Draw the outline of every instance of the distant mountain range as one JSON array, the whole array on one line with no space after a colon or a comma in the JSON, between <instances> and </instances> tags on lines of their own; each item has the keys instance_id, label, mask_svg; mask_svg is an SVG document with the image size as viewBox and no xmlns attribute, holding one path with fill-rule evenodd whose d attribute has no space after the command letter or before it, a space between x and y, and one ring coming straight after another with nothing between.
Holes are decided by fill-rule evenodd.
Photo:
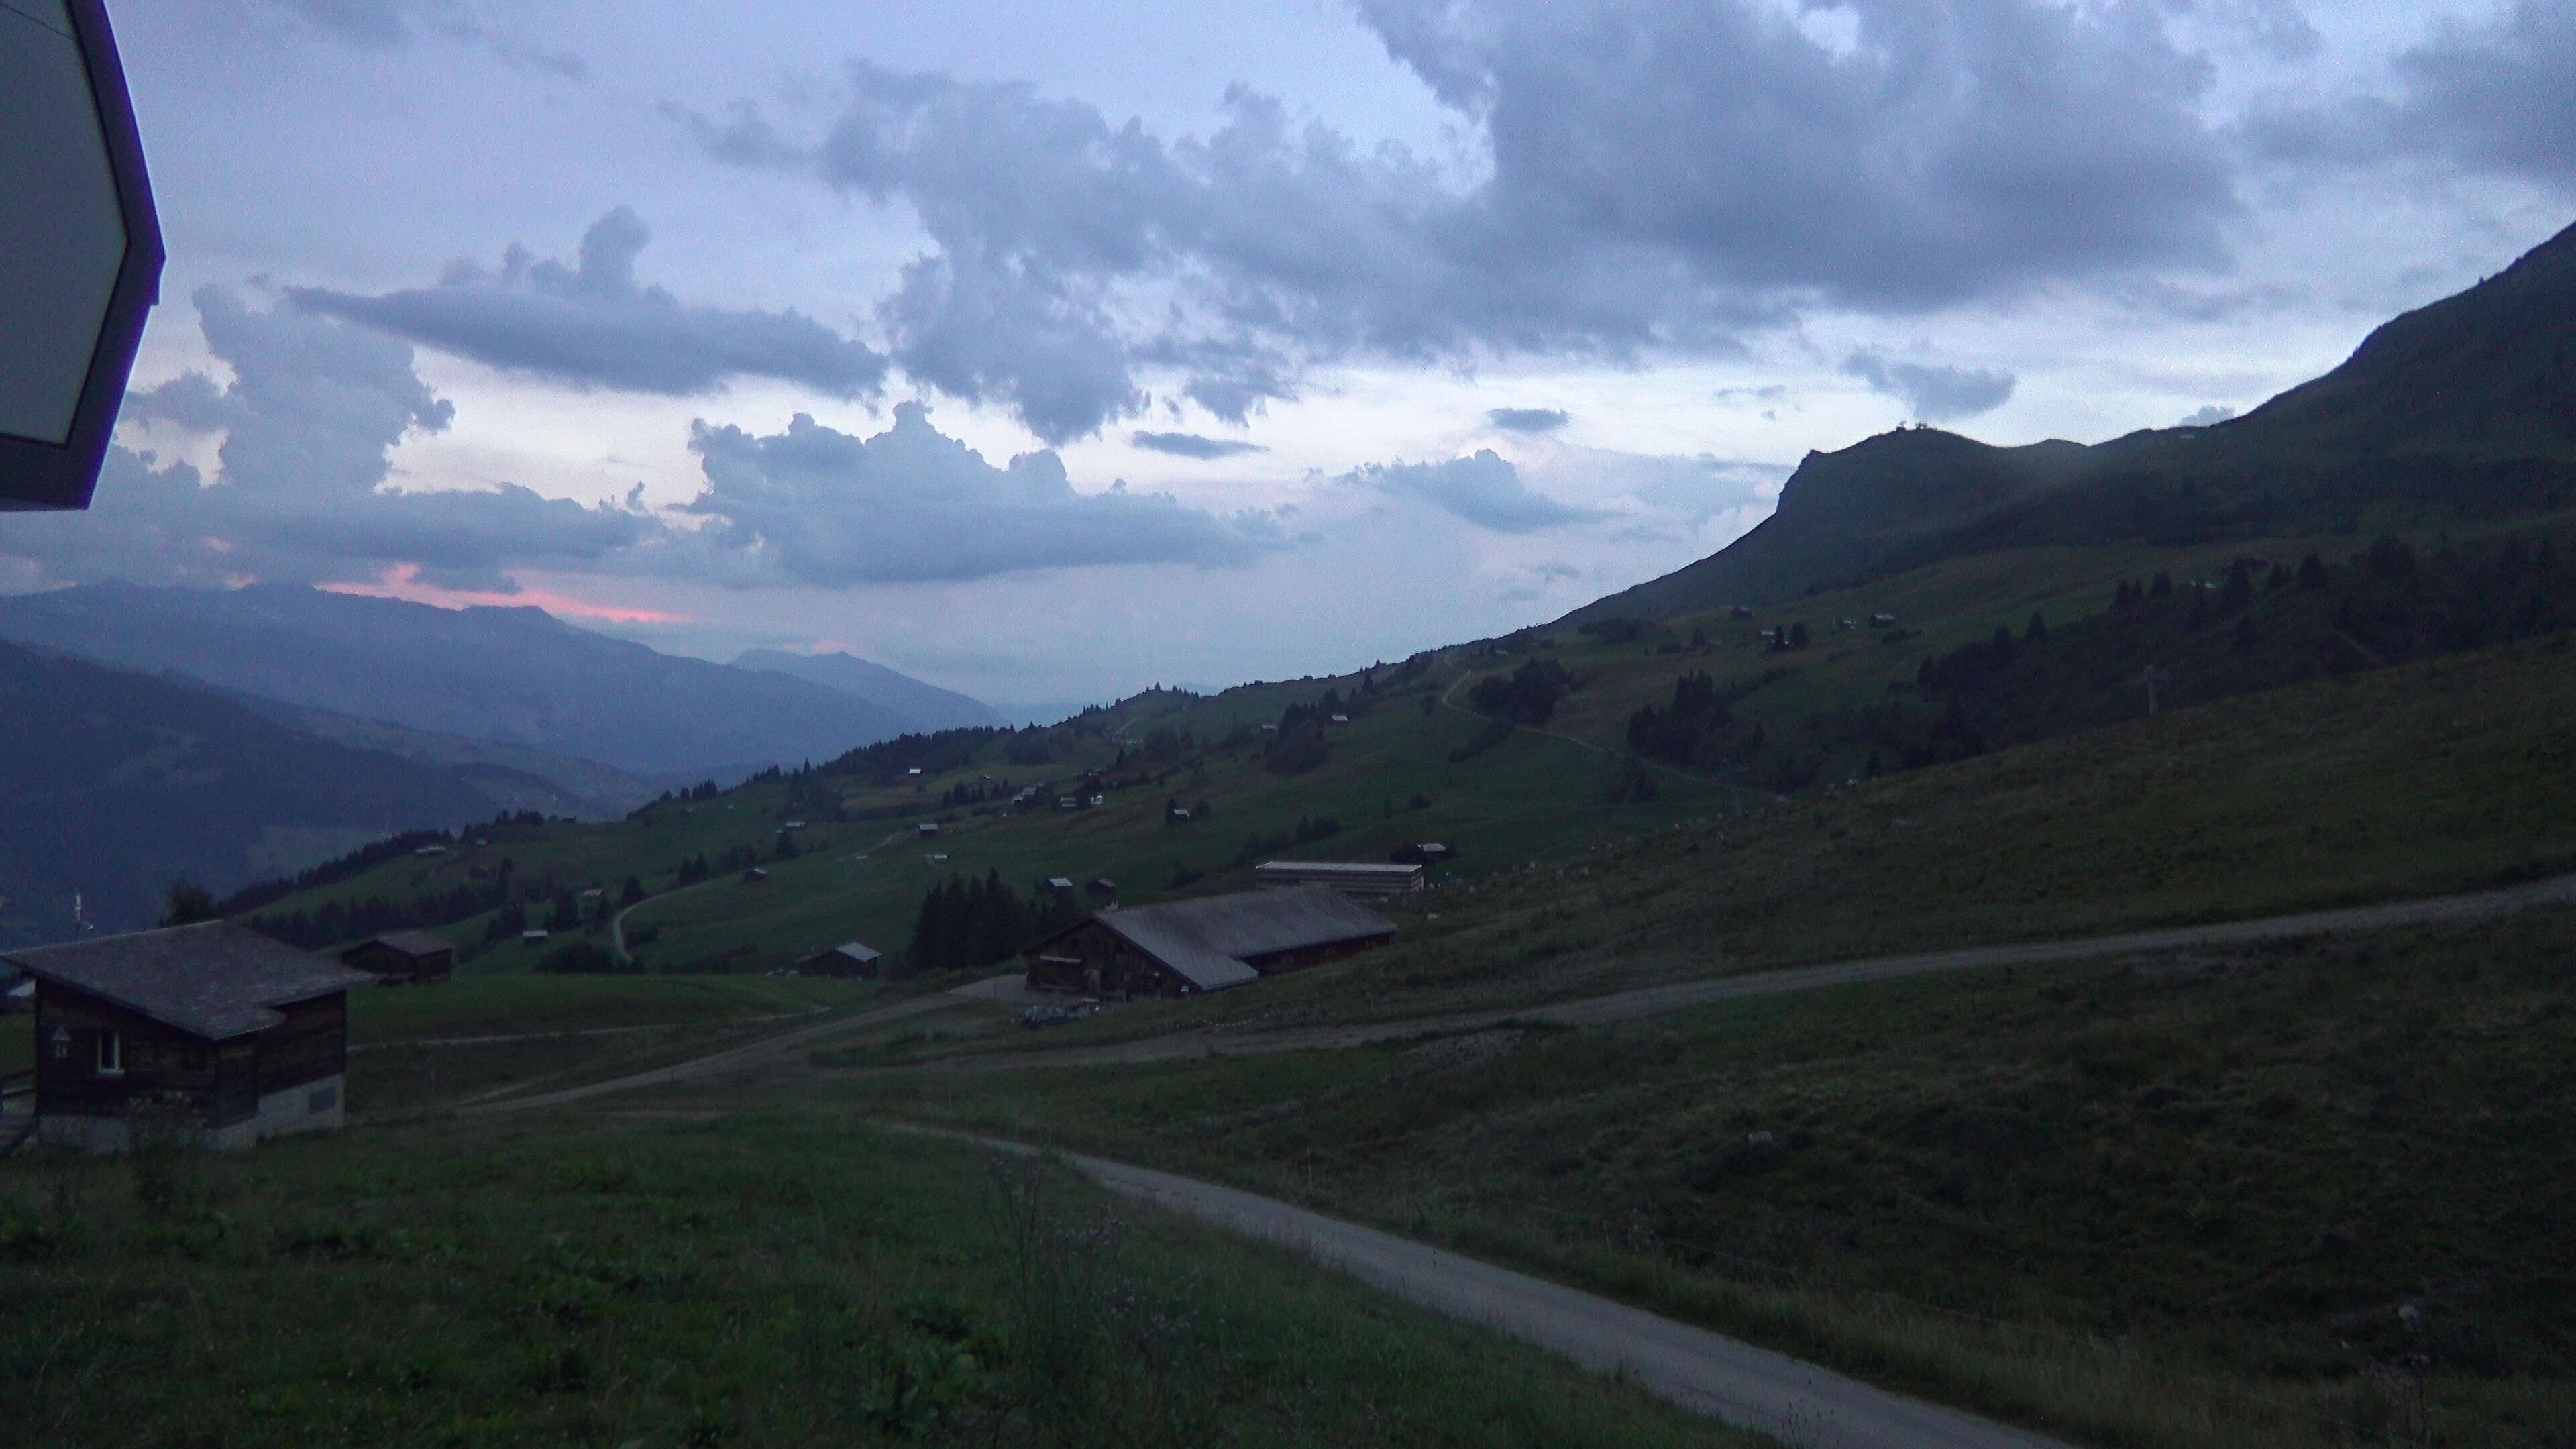
<instances>
[{"instance_id":1,"label":"distant mountain range","mask_svg":"<svg viewBox=\"0 0 2576 1449\"><path fill-rule=\"evenodd\" d=\"M2343 365L2239 418L2211 426L2146 430L2091 447L2060 440L2004 449L1926 427L1880 435L1833 454L1811 453L1784 486L1775 515L1717 554L1574 611L1567 623L1622 617L1661 619L1731 604L1761 604L1956 557L2012 548L2144 541L2169 544L2303 532L2341 532L2522 513L2576 504L2576 228L2569 228L2475 288L2396 318L2375 330Z\"/></svg>"},{"instance_id":2,"label":"distant mountain range","mask_svg":"<svg viewBox=\"0 0 2576 1449\"><path fill-rule=\"evenodd\" d=\"M169 882L183 876L220 891L321 860L400 830L454 826L499 814L507 797L538 798L547 783L491 765L484 777L333 742L277 724L243 704L202 688L0 644L0 885L0 944L64 939L87 925L106 932L152 925Z\"/></svg>"},{"instance_id":3,"label":"distant mountain range","mask_svg":"<svg viewBox=\"0 0 2576 1449\"><path fill-rule=\"evenodd\" d=\"M760 650L736 666L664 655L642 645L576 629L534 608L448 609L290 587L198 590L105 584L1 600L0 664L0 945L67 937L85 924L114 931L152 924L170 881L184 876L217 892L315 863L395 831L454 826L523 810L583 818L613 818L670 786L822 759L899 734L1003 722L984 704L847 655L800 656Z\"/></svg>"},{"instance_id":4,"label":"distant mountain range","mask_svg":"<svg viewBox=\"0 0 2576 1449\"><path fill-rule=\"evenodd\" d=\"M825 759L866 743L958 722L993 722L977 702L850 657L766 654L750 669L662 654L643 645L575 628L536 608L447 608L284 586L210 590L103 584L0 600L0 639L148 673L169 674L358 725L287 716L281 721L332 738L415 754L419 741L367 732L366 721L527 752L487 762L546 773L545 756L606 766L653 787L703 776L738 776L767 766ZM572 795L621 794L614 779L557 778ZM441 764L465 763L449 745L429 752Z\"/></svg>"},{"instance_id":5,"label":"distant mountain range","mask_svg":"<svg viewBox=\"0 0 2576 1449\"><path fill-rule=\"evenodd\" d=\"M801 679L904 718L910 729L925 731L966 727L1000 727L1008 722L995 708L970 697L919 681L896 671L843 652L827 652L808 655L765 649L744 652L733 661L733 668L777 673Z\"/></svg>"}]
</instances>

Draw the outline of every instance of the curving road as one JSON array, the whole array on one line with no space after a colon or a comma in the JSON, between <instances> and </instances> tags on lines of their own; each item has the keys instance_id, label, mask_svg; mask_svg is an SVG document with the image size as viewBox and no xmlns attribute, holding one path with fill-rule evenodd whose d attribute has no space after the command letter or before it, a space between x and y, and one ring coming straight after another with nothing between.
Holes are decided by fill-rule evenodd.
<instances>
[{"instance_id":1,"label":"curving road","mask_svg":"<svg viewBox=\"0 0 2576 1449\"><path fill-rule=\"evenodd\" d=\"M1745 1343L1604 1298L1243 1191L1084 1155L1054 1154L1103 1187L1241 1234L1291 1248L1324 1265L1431 1310L1495 1329L1602 1373L1620 1373L1661 1398L1725 1422L1819 1449L2068 1449L2060 1441L1901 1395ZM1040 1153L1028 1144L906 1127L1015 1154Z\"/></svg>"},{"instance_id":2,"label":"curving road","mask_svg":"<svg viewBox=\"0 0 2576 1449\"><path fill-rule=\"evenodd\" d=\"M1684 982L1556 1003L1376 1022L1227 1034L1204 1028L1105 1046L1046 1049L932 1060L906 1066L856 1069L863 1076L922 1071L999 1071L1029 1068L1126 1065L1204 1057L1347 1048L1524 1023L1577 1027L1610 1025L1742 999L1833 987L1879 983L1996 967L2053 963L2495 918L2540 905L2576 902L2576 873L2516 887L2359 907L2068 940L1976 947L1863 959Z\"/></svg>"},{"instance_id":3,"label":"curving road","mask_svg":"<svg viewBox=\"0 0 2576 1449\"><path fill-rule=\"evenodd\" d=\"M1084 1155L1064 1159L1103 1187L1293 1250L1436 1312L1489 1326L1600 1372L1619 1373L1665 1399L1729 1423L1821 1449L2067 1449L2063 1442L1885 1390L1739 1341L1600 1297L1243 1191ZM2517 887L2379 905L2099 937L1885 957L1644 989L1546 1006L1353 1026L1284 1031L1231 1041L1188 1034L1109 1047L1042 1052L1003 1062L926 1064L927 1070L1089 1065L1216 1053L1318 1049L1521 1020L1584 1026L1619 1022L1742 998L2015 964L2035 964L2492 918L2542 905L2576 902L2576 874ZM803 1053L834 1036L959 1005L947 994L922 996L658 1069L573 1088L470 1105L462 1115L487 1115L567 1105L633 1089L723 1079L759 1080L808 1069ZM1019 1154L1043 1149L936 1129L906 1128Z\"/></svg>"}]
</instances>

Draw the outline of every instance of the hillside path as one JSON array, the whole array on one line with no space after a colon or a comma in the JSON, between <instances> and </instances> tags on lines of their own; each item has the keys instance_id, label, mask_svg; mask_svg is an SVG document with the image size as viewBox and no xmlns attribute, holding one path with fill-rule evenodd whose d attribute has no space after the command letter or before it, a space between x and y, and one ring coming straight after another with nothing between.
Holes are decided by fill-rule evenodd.
<instances>
[{"instance_id":1,"label":"hillside path","mask_svg":"<svg viewBox=\"0 0 2576 1449\"><path fill-rule=\"evenodd\" d=\"M1742 999L2007 966L2046 964L2495 918L2540 905L2576 902L2576 873L2515 887L2290 915L2063 940L1975 947L1794 967L1652 987L1562 1002L1386 1021L1227 1034L1204 1027L1126 1043L936 1059L909 1065L853 1069L857 1075L878 1076L924 1071L984 1072L1029 1068L1128 1065L1204 1057L1340 1049L1524 1023L1577 1027L1615 1024Z\"/></svg>"},{"instance_id":2,"label":"hillside path","mask_svg":"<svg viewBox=\"0 0 2576 1449\"><path fill-rule=\"evenodd\" d=\"M1516 1337L1597 1373L1621 1373L1648 1391L1693 1412L1817 1449L2066 1449L2062 1442L1882 1389L1800 1361L1598 1296L1236 1189L1083 1155L1054 1154L1109 1191L1142 1200L1242 1235L1281 1245L1406 1301ZM1042 1149L999 1139L905 1127L1014 1154L1036 1154Z\"/></svg>"},{"instance_id":3,"label":"hillside path","mask_svg":"<svg viewBox=\"0 0 2576 1449\"><path fill-rule=\"evenodd\" d=\"M477 1102L457 1109L461 1116L492 1115L567 1105L623 1091L769 1073L799 1063L802 1053L838 1035L958 1006L957 998L934 992L676 1063L578 1086L524 1096Z\"/></svg>"}]
</instances>

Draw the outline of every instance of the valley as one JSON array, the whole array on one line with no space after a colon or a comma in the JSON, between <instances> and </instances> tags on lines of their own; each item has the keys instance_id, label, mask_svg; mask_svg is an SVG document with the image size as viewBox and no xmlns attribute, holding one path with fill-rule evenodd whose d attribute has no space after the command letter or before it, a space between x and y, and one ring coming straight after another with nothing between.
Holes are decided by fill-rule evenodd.
<instances>
[{"instance_id":1,"label":"valley","mask_svg":"<svg viewBox=\"0 0 2576 1449\"><path fill-rule=\"evenodd\" d=\"M2391 321L2336 371L2232 422L2004 451L1920 426L1807 459L1770 520L1714 556L1554 620L1317 677L1143 693L1026 729L963 697L827 657L655 662L513 610L429 622L568 650L677 703L586 739L592 819L461 786L543 766L581 733L461 720L480 684L412 713L357 710L363 675L327 626L297 632L336 689L293 694L247 663L215 684L273 701L257 710L165 676L167 643L123 645L126 670L11 648L0 661L104 700L39 743L93 765L58 810L130 809L245 780L268 794L272 827L372 833L365 847L218 890L211 912L322 956L396 929L454 948L452 980L355 992L347 1016L348 1129L230 1157L25 1155L0 1166L0 1292L51 1303L98 1283L103 1306L9 1319L0 1339L39 1437L171 1439L222 1404L251 1444L347 1433L448 1442L1873 1443L1914 1403L1971 1444L2566 1447L2576 1415L2576 1286L2563 1267L2576 1122L2576 421L2566 394L2576 250L2569 232L2467 294ZM1366 900L1393 939L1265 975L1032 1019L1036 944L1085 917L1250 890L1271 862L1421 863L1427 889ZM1545 1319L1597 1313L1695 1363L1796 1361L1732 1418ZM1501 1335L1420 1284L1509 1269L1549 1304ZM1400 1304L1309 1262L1295 1224L1421 1268ZM159 1393L98 1365L185 1363L186 1389ZM1830 1413L1874 1394L1901 1406L1864 1433ZM179 861L126 846L129 896ZM777 706L734 758L714 722ZM320 1375L288 1316L331 1343ZM1227 1202L1273 1228L1218 1233ZM36 1060L12 1024L0 1073ZM340 608L272 594L228 608Z\"/></svg>"}]
</instances>

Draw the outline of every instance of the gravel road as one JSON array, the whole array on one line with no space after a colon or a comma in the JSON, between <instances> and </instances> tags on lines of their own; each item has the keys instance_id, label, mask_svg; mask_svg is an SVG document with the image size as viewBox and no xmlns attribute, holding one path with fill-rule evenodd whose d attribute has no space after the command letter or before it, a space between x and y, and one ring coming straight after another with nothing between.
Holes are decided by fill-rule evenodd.
<instances>
[{"instance_id":1,"label":"gravel road","mask_svg":"<svg viewBox=\"0 0 2576 1449\"><path fill-rule=\"evenodd\" d=\"M2066 1449L2062 1442L1884 1390L1805 1363L1610 1300L1235 1189L1087 1156L1063 1155L1063 1160L1104 1187L1236 1232L1291 1248L1328 1267L1431 1310L1495 1329L1602 1373L1623 1373L1639 1386L1686 1409L1816 1449ZM959 1134L935 1133L1015 1154L1038 1151L1023 1144Z\"/></svg>"},{"instance_id":2,"label":"gravel road","mask_svg":"<svg viewBox=\"0 0 2576 1449\"><path fill-rule=\"evenodd\" d=\"M2106 936L1880 957L1671 984L1558 1003L1377 1022L1229 1034L1204 1028L1126 1043L938 1059L910 1066L860 1069L866 1075L924 1071L983 1072L1045 1067L1126 1065L1214 1056L1336 1049L1486 1029L1511 1022L1582 1026L1616 1024L1741 999L2006 966L2045 964L2494 918L2544 904L2576 902L2576 875L2565 875L2524 886L2368 906Z\"/></svg>"}]
</instances>

